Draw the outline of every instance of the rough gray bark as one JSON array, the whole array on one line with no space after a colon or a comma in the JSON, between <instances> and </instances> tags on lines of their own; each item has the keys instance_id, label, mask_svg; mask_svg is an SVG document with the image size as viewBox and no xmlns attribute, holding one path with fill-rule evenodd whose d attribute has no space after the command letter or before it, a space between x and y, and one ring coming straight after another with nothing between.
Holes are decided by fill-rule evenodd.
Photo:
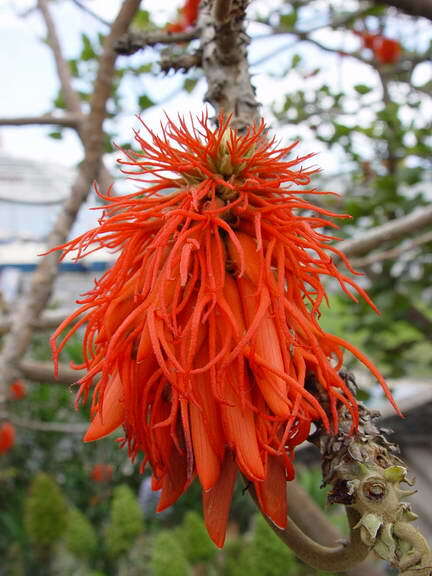
<instances>
[{"instance_id":1,"label":"rough gray bark","mask_svg":"<svg viewBox=\"0 0 432 576\"><path fill-rule=\"evenodd\" d=\"M222 112L227 115L232 115L232 126L241 131L260 120L259 106L255 96L255 90L252 84L247 59L247 48L249 40L245 30L245 16L248 0L234 0L225 4L230 11L225 20L216 23L212 14L212 0L203 0L199 22L201 33L202 67L208 83L206 99L215 109L218 113Z\"/></svg>"}]
</instances>

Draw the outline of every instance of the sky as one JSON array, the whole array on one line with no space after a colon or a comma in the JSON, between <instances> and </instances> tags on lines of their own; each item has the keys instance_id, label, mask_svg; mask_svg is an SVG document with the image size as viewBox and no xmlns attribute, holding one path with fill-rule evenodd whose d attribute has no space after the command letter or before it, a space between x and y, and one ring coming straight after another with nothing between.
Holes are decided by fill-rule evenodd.
<instances>
[{"instance_id":1,"label":"sky","mask_svg":"<svg viewBox=\"0 0 432 576\"><path fill-rule=\"evenodd\" d=\"M3 80L0 92L0 116L34 116L49 112L51 102L58 90L58 85L51 52L43 41L45 34L44 25L38 13L33 9L36 0L0 0L0 69ZM70 166L75 166L82 156L82 146L72 130L65 130L63 141L53 140L46 137L51 128L43 127L10 128L1 127L0 132L0 150L7 154ZM252 46L250 59L252 63L253 81L257 89L258 100L264 104L264 115L271 102L279 100L290 89L295 89L301 85L301 78L291 74L286 78L276 78L276 74L287 67L293 51L285 49L277 57L256 66L253 62L259 62L277 47L292 44L292 40L280 37L255 41ZM164 109L167 113L188 112L201 112L206 83L202 80L191 95L183 93L170 100L166 98L178 90L182 82L181 75L151 80L151 86L143 86L155 100L163 99L165 105L152 107L142 115L144 120L154 127L158 124ZM74 57L80 46L80 35L84 31L91 36L101 29L92 17L77 9L70 0L59 0L50 7L57 25L64 52L67 57ZM363 83L374 82L373 73L366 67L355 63L351 58L329 57L326 72L329 83L344 90L348 90L354 79L360 78ZM286 126L280 132L281 138L291 140L299 136L303 139L303 153L310 152L310 146L319 153L319 163L325 166L328 172L338 172L338 158L311 139L310 134L298 132L297 128ZM129 96L126 87L124 92L125 110L119 121L120 140L130 140L131 127L137 126L136 115L139 111ZM103 18L113 20L121 0L86 0L89 6ZM172 19L175 9L181 4L181 0L157 0L157 11L156 18L161 25ZM355 47L356 38L324 31L322 35L326 41L330 40L336 48L345 49ZM302 48L313 68L315 62L319 63L320 54L316 48L302 44ZM272 5L279 5L278 0L259 0L252 3L252 10L270 10ZM143 8L154 11L155 0L143 0ZM266 30L256 26L251 30L252 34L261 34ZM135 58L143 62L146 57L141 51ZM148 78L144 77L134 82L148 82Z\"/></svg>"}]
</instances>

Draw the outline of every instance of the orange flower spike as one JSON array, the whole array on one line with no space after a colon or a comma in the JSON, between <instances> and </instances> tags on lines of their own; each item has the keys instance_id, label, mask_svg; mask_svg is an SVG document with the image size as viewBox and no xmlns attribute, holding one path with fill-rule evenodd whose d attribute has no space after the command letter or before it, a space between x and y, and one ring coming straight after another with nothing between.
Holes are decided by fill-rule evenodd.
<instances>
[{"instance_id":1,"label":"orange flower spike","mask_svg":"<svg viewBox=\"0 0 432 576\"><path fill-rule=\"evenodd\" d=\"M9 422L5 422L0 425L0 454L4 454L11 450L15 443L16 436L15 427Z\"/></svg>"},{"instance_id":2,"label":"orange flower spike","mask_svg":"<svg viewBox=\"0 0 432 576\"><path fill-rule=\"evenodd\" d=\"M353 431L357 424L357 402L338 374L344 348L356 355L378 379L392 399L378 370L348 343L325 333L319 325L320 304L327 297L321 276L332 276L351 297L350 288L366 299L367 295L349 278L337 270L331 258L333 238L319 231L333 215L299 196L317 192L296 187L309 185L313 171L298 166L309 157L285 159L294 146L281 149L268 136L264 122L241 135L229 127L229 118L220 117L215 131L204 114L199 121L167 120L161 137L145 127L145 137L135 134L140 151L126 150L120 163L124 173L143 186L127 196L100 195L106 203L98 227L63 245L64 255L76 251L78 260L102 247L118 253L118 258L79 303L81 307L59 326L51 340L55 362L70 337L84 327L83 346L85 376L81 377L77 403L92 397L92 419L84 440L97 440L122 425L131 460L142 455L141 469L148 464L152 471L152 487L161 490L158 511L174 503L197 475L204 491L204 514L210 535L219 547L223 544L236 470L254 483L264 513L282 527L285 513L284 483L293 477L293 450L306 439L313 423L337 430L337 405L341 401L353 414ZM315 377L326 396L324 403L304 387L306 374Z\"/></svg>"}]
</instances>

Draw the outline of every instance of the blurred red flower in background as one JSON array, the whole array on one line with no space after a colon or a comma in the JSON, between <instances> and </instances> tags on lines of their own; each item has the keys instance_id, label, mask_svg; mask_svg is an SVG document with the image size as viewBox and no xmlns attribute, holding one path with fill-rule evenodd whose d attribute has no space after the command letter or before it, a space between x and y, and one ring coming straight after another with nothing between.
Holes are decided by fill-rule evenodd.
<instances>
[{"instance_id":1,"label":"blurred red flower in background","mask_svg":"<svg viewBox=\"0 0 432 576\"><path fill-rule=\"evenodd\" d=\"M310 203L305 197L327 193L308 187L315 169L301 167L312 155L287 159L294 147L279 148L262 123L241 135L229 127L229 119L220 118L215 131L205 116L198 122L168 121L160 136L146 128L146 136L135 135L140 151L123 151L122 171L145 186L126 196L99 195L107 202L99 226L62 246L65 254L75 251L77 260L102 247L119 252L116 261L79 303L81 307L60 325L51 340L55 361L69 339L81 326L85 326L83 345L85 377L81 378L77 401L85 402L92 391L92 421L84 439L88 442L104 437L122 424L131 459L143 454L142 469L147 462L151 465L153 490L161 490L158 511L172 505L198 475L203 491L204 516L209 533L217 545L222 547L237 470L254 485L261 509L277 526L284 527L287 521L286 482L294 477L293 450L307 438L312 423L320 423L328 430L338 431L338 404L342 402L351 413L354 429L358 421L357 401L339 374L345 348L359 358L377 378L393 403L383 378L371 362L351 344L322 330L319 323L321 305L328 298L320 277L328 276L337 281L347 295L356 301L353 288L373 306L364 290L337 269L330 255L336 254L353 273L345 256L330 244L335 238L318 230L338 227L325 217L342 217ZM313 376L322 391L323 404L307 388L307 376Z\"/></svg>"},{"instance_id":2,"label":"blurred red flower in background","mask_svg":"<svg viewBox=\"0 0 432 576\"><path fill-rule=\"evenodd\" d=\"M0 454L6 453L14 446L15 442L16 435L15 428L10 422L5 422L0 425Z\"/></svg>"},{"instance_id":3,"label":"blurred red flower in background","mask_svg":"<svg viewBox=\"0 0 432 576\"><path fill-rule=\"evenodd\" d=\"M382 64L392 64L398 61L401 55L401 46L399 42L381 34L377 34L361 31L354 31L361 39L364 47L372 51L376 60Z\"/></svg>"},{"instance_id":4,"label":"blurred red flower in background","mask_svg":"<svg viewBox=\"0 0 432 576\"><path fill-rule=\"evenodd\" d=\"M196 24L198 16L200 0L186 0L183 6L180 11L178 19L173 23L168 24L167 29L170 32L183 32L191 28Z\"/></svg>"},{"instance_id":5,"label":"blurred red flower in background","mask_svg":"<svg viewBox=\"0 0 432 576\"><path fill-rule=\"evenodd\" d=\"M110 482L112 479L113 471L113 467L108 464L100 463L94 465L90 473L90 477L94 482L99 483L103 483Z\"/></svg>"},{"instance_id":6,"label":"blurred red flower in background","mask_svg":"<svg viewBox=\"0 0 432 576\"><path fill-rule=\"evenodd\" d=\"M25 397L27 395L27 391L25 386L21 379L17 379L11 384L10 385L9 389L10 397L15 400L21 399Z\"/></svg>"}]
</instances>

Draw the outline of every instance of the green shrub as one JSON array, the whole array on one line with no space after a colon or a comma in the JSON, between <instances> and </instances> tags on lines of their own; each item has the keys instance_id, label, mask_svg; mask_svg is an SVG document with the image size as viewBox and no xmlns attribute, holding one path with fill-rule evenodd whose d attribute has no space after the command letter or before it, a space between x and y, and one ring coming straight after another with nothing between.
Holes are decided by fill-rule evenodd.
<instances>
[{"instance_id":1,"label":"green shrub","mask_svg":"<svg viewBox=\"0 0 432 576\"><path fill-rule=\"evenodd\" d=\"M208 535L203 521L201 515L194 511L189 511L185 516L181 526L178 532L179 540L188 561L192 564L206 562L213 558L217 550Z\"/></svg>"},{"instance_id":2,"label":"green shrub","mask_svg":"<svg viewBox=\"0 0 432 576\"><path fill-rule=\"evenodd\" d=\"M151 565L154 576L188 576L190 573L190 568L184 552L179 542L172 533L165 531L157 533L153 546L151 557Z\"/></svg>"},{"instance_id":3,"label":"green shrub","mask_svg":"<svg viewBox=\"0 0 432 576\"><path fill-rule=\"evenodd\" d=\"M111 505L110 520L106 532L106 544L108 553L112 558L117 558L131 549L136 539L142 531L143 525L143 521L142 512L137 499L135 495L127 485L121 485L115 488Z\"/></svg>"},{"instance_id":4,"label":"green shrub","mask_svg":"<svg viewBox=\"0 0 432 576\"><path fill-rule=\"evenodd\" d=\"M244 538L237 538L234 540L228 540L225 545L223 550L224 560L224 576L247 576L248 572L247 561L245 561L248 554L250 545L245 543Z\"/></svg>"},{"instance_id":5,"label":"green shrub","mask_svg":"<svg viewBox=\"0 0 432 576\"><path fill-rule=\"evenodd\" d=\"M42 552L49 551L53 546L63 535L66 529L67 523L67 504L59 487L54 480L45 474L40 473L34 477L31 484L29 493L24 503L24 514L26 531L31 542L36 551Z\"/></svg>"},{"instance_id":6,"label":"green shrub","mask_svg":"<svg viewBox=\"0 0 432 576\"><path fill-rule=\"evenodd\" d=\"M97 544L97 539L95 531L93 527L85 515L76 507L70 507L68 511L67 522L67 526L65 534L65 542L69 551L77 557L83 559L87 559L91 557L96 550Z\"/></svg>"}]
</instances>

